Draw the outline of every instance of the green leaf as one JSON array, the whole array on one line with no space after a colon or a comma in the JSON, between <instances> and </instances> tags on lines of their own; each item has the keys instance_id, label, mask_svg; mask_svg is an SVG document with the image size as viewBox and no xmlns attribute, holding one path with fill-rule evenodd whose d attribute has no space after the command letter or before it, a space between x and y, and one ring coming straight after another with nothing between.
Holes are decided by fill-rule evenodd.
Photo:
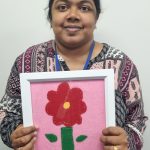
<instances>
[{"instance_id":1,"label":"green leaf","mask_svg":"<svg viewBox=\"0 0 150 150\"><path fill-rule=\"evenodd\" d=\"M51 142L56 142L57 140L57 136L53 134L45 134L46 138Z\"/></svg>"},{"instance_id":2,"label":"green leaf","mask_svg":"<svg viewBox=\"0 0 150 150\"><path fill-rule=\"evenodd\" d=\"M77 137L76 140L77 142L81 142L85 140L87 137L86 135L81 135Z\"/></svg>"}]
</instances>

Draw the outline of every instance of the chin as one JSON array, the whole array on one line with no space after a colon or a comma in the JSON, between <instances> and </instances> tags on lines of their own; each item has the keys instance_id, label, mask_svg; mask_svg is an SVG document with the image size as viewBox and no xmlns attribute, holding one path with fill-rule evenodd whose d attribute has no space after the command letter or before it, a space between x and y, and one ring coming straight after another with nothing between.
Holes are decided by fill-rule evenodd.
<instances>
[{"instance_id":1,"label":"chin","mask_svg":"<svg viewBox=\"0 0 150 150\"><path fill-rule=\"evenodd\" d=\"M78 37L73 37L69 36L71 37L64 38L63 43L66 44L64 43L68 44L68 47L70 45L72 47L80 45L80 46L85 43L87 42L85 41L88 41L86 37L76 36Z\"/></svg>"},{"instance_id":2,"label":"chin","mask_svg":"<svg viewBox=\"0 0 150 150\"><path fill-rule=\"evenodd\" d=\"M64 45L68 46L66 47L74 48L78 47L84 44L85 42L86 41L76 40L67 40L69 41L64 41Z\"/></svg>"},{"instance_id":3,"label":"chin","mask_svg":"<svg viewBox=\"0 0 150 150\"><path fill-rule=\"evenodd\" d=\"M66 47L71 48L76 48L80 46L82 46L86 43L90 41L93 37L90 37L93 35L81 33L76 33L76 34L74 33L73 35L64 33L61 34L60 32L59 34L55 34L55 39L60 43Z\"/></svg>"}]
</instances>

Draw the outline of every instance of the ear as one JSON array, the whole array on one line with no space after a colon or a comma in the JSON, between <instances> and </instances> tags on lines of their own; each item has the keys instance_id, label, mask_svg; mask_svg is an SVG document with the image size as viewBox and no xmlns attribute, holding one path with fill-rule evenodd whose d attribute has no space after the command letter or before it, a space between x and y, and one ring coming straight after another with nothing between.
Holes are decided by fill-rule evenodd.
<instances>
[{"instance_id":1,"label":"ear","mask_svg":"<svg viewBox=\"0 0 150 150\"><path fill-rule=\"evenodd\" d=\"M50 20L50 27L53 28L52 24L52 20Z\"/></svg>"},{"instance_id":2,"label":"ear","mask_svg":"<svg viewBox=\"0 0 150 150\"><path fill-rule=\"evenodd\" d=\"M51 23L50 22L50 27L53 28Z\"/></svg>"},{"instance_id":3,"label":"ear","mask_svg":"<svg viewBox=\"0 0 150 150\"><path fill-rule=\"evenodd\" d=\"M97 26L97 19L94 26L94 30L95 29L97 28L96 24Z\"/></svg>"}]
</instances>

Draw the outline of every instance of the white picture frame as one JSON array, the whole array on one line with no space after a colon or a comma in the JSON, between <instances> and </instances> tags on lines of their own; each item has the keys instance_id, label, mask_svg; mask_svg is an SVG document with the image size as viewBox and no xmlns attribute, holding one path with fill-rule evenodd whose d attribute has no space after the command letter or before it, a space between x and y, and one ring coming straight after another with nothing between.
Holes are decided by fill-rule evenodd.
<instances>
[{"instance_id":1,"label":"white picture frame","mask_svg":"<svg viewBox=\"0 0 150 150\"><path fill-rule=\"evenodd\" d=\"M21 73L20 76L21 93L22 101L23 121L23 123L25 127L33 125L32 110L32 102L31 104L32 99L31 98L30 83L35 82L39 82L56 81L75 80L102 79L104 80L105 84L105 99L106 119L106 127L111 126L115 126L115 97L114 92L115 94L114 83L114 70L112 69L102 69L100 70L89 70L73 71L69 71L49 72L40 72L32 73Z\"/></svg>"}]
</instances>

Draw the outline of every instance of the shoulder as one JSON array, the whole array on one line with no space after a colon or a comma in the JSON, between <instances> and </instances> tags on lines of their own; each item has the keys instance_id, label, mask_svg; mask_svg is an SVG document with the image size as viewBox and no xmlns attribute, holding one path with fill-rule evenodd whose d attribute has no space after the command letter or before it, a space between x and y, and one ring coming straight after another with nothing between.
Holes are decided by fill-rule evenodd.
<instances>
[{"instance_id":1,"label":"shoulder","mask_svg":"<svg viewBox=\"0 0 150 150\"><path fill-rule=\"evenodd\" d=\"M108 44L104 43L103 50L103 52L102 59L104 63L103 64L103 68L108 69L113 68L115 73L116 89L120 88L119 89L122 91L124 91L129 84L130 80L136 77L138 77L138 73L137 68L133 61L132 61L130 57L121 50L115 47L111 46Z\"/></svg>"},{"instance_id":2,"label":"shoulder","mask_svg":"<svg viewBox=\"0 0 150 150\"><path fill-rule=\"evenodd\" d=\"M52 40L38 44L32 46L27 49L24 53L24 55L29 55L35 53L42 52L46 52L48 50L53 51L53 40Z\"/></svg>"},{"instance_id":3,"label":"shoulder","mask_svg":"<svg viewBox=\"0 0 150 150\"><path fill-rule=\"evenodd\" d=\"M104 58L105 56L106 61L110 61L109 60L113 61L113 63L114 65L118 63L120 64L119 67L120 65L120 70L122 70L122 74L123 73L131 71L136 68L136 65L135 64L129 56L121 50L115 47L111 46L110 45L105 43L104 46L106 50L105 54Z\"/></svg>"},{"instance_id":4,"label":"shoulder","mask_svg":"<svg viewBox=\"0 0 150 150\"><path fill-rule=\"evenodd\" d=\"M103 43L103 47L99 54L95 57L96 58L92 60L92 65L96 63L102 63L102 68L108 69L112 68L116 68L116 67L121 71L125 70L124 69L130 70L134 67L132 66L136 67L135 65L128 55L126 54L121 50L120 49L110 45L106 43Z\"/></svg>"},{"instance_id":5,"label":"shoulder","mask_svg":"<svg viewBox=\"0 0 150 150\"><path fill-rule=\"evenodd\" d=\"M114 64L113 62L113 67L116 71L119 81L119 85L118 85L120 90L121 90L124 97L126 97L126 99L128 99L127 97L130 95L125 92L129 90L130 83L133 87L133 80L138 86L139 82L139 79L138 72L137 68L135 64L131 59L131 58L124 53L124 52L117 48L111 46L107 44L106 43L107 51L105 58L106 56L106 66L109 62L109 60L113 60Z\"/></svg>"},{"instance_id":6,"label":"shoulder","mask_svg":"<svg viewBox=\"0 0 150 150\"><path fill-rule=\"evenodd\" d=\"M103 68L108 69L112 68L116 69L115 68L119 71L123 71L124 69L131 70L134 65L135 67L135 65L131 59L121 50L120 49L110 45L106 43L102 43L103 45L102 49L95 58L91 60L91 69L96 69L94 68L101 69Z\"/></svg>"},{"instance_id":7,"label":"shoulder","mask_svg":"<svg viewBox=\"0 0 150 150\"><path fill-rule=\"evenodd\" d=\"M106 43L103 43L105 52L105 58L110 59L115 59L113 60L118 59L120 60L126 58L124 57L128 57L123 51L117 48Z\"/></svg>"},{"instance_id":8,"label":"shoulder","mask_svg":"<svg viewBox=\"0 0 150 150\"><path fill-rule=\"evenodd\" d=\"M53 40L52 40L38 44L34 45L30 47L24 52L17 57L16 62L17 67L19 72L30 72L34 71L35 65L39 63L44 67L44 66L46 62L46 58L49 57L54 57L54 53L53 44L54 44ZM42 71L44 71L43 69Z\"/></svg>"}]
</instances>

